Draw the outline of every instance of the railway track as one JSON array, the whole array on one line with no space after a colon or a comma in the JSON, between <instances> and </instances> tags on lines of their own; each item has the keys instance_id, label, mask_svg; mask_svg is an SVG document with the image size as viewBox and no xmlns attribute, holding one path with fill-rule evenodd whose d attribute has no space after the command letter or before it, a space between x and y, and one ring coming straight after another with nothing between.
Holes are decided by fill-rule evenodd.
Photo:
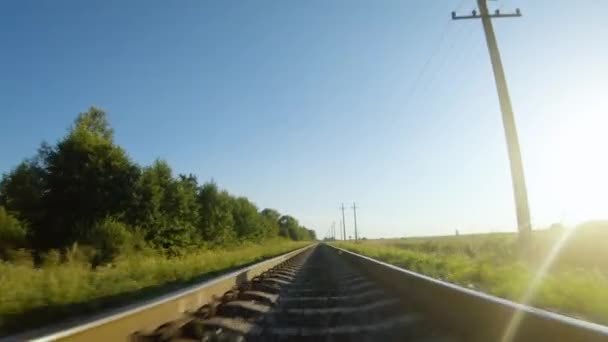
<instances>
[{"instance_id":1,"label":"railway track","mask_svg":"<svg viewBox=\"0 0 608 342\"><path fill-rule=\"evenodd\" d=\"M304 252L291 260L272 269L237 289L227 292L213 309L207 306L167 331L168 325L151 334L139 336L141 340L157 341L161 340L196 341L369 341L400 341L412 339L430 341L457 341L426 322L421 314L410 311L399 298L389 295L376 284L326 246Z\"/></svg>"},{"instance_id":2,"label":"railway track","mask_svg":"<svg viewBox=\"0 0 608 342\"><path fill-rule=\"evenodd\" d=\"M527 307L432 279L349 252L325 245L319 245L297 251L244 269L194 288L184 290L153 302L106 315L80 325L50 333L32 333L8 338L14 340L32 339L41 341L58 340L91 341L259 341L500 341L514 314L519 313L521 320L513 341L608 341L608 328Z\"/></svg>"}]
</instances>

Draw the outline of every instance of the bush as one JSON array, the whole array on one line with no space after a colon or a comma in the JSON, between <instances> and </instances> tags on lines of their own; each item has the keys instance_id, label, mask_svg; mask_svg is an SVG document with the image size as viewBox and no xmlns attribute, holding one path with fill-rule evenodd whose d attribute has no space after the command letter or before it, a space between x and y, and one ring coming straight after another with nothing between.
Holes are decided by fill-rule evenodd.
<instances>
[{"instance_id":1,"label":"bush","mask_svg":"<svg viewBox=\"0 0 608 342\"><path fill-rule=\"evenodd\" d=\"M1 253L8 251L10 249L23 248L26 244L26 237L27 233L23 224L16 218L7 212L4 207L0 206L0 249ZM0 255L6 259L7 255Z\"/></svg>"},{"instance_id":2,"label":"bush","mask_svg":"<svg viewBox=\"0 0 608 342\"><path fill-rule=\"evenodd\" d=\"M34 266L34 261L30 250L21 248L17 249L11 250L13 249L6 250L6 258L14 265L30 267L30 268Z\"/></svg>"},{"instance_id":3,"label":"bush","mask_svg":"<svg viewBox=\"0 0 608 342\"><path fill-rule=\"evenodd\" d=\"M97 250L96 258L94 263L96 264L113 261L119 254L129 251L133 245L133 234L127 225L111 217L108 217L94 225L90 235L90 242Z\"/></svg>"},{"instance_id":4,"label":"bush","mask_svg":"<svg viewBox=\"0 0 608 342\"><path fill-rule=\"evenodd\" d=\"M77 265L87 264L87 266L95 260L97 253L93 247L84 245L80 245L75 241L71 246L65 250L64 261L68 264Z\"/></svg>"},{"instance_id":5,"label":"bush","mask_svg":"<svg viewBox=\"0 0 608 342\"><path fill-rule=\"evenodd\" d=\"M61 254L58 250L54 249L52 249L47 252L41 254L40 259L41 260L40 265L43 267L52 267L59 266L61 263Z\"/></svg>"}]
</instances>

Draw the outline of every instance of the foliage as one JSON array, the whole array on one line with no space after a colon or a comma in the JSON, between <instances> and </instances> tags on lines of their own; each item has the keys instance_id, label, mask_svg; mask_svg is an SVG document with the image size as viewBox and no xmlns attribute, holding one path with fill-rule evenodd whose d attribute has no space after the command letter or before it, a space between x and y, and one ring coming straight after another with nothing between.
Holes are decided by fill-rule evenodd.
<instances>
[{"instance_id":1,"label":"foliage","mask_svg":"<svg viewBox=\"0 0 608 342\"><path fill-rule=\"evenodd\" d=\"M278 224L279 226L279 235L282 236L287 237L293 240L309 240L316 239L316 234L315 234L304 227L299 225L299 223L296 219L288 215L284 215L279 218Z\"/></svg>"},{"instance_id":2,"label":"foliage","mask_svg":"<svg viewBox=\"0 0 608 342\"><path fill-rule=\"evenodd\" d=\"M215 183L211 182L203 185L199 193L198 198L200 209L200 219L199 231L202 237L206 240L216 244L226 244L234 241L236 237L236 233L233 228L234 226L234 221L232 213L232 204L231 197L226 191L220 191Z\"/></svg>"},{"instance_id":3,"label":"foliage","mask_svg":"<svg viewBox=\"0 0 608 342\"><path fill-rule=\"evenodd\" d=\"M0 257L7 257L1 254L10 249L26 247L26 230L22 223L16 218L7 212L4 207L0 206Z\"/></svg>"},{"instance_id":4,"label":"foliage","mask_svg":"<svg viewBox=\"0 0 608 342\"><path fill-rule=\"evenodd\" d=\"M61 247L86 238L95 222L109 215L114 216L120 215L128 208L132 206L133 200L134 186L139 174L137 166L131 162L123 149L113 143L111 130L107 125L104 112L96 108L92 108L87 112L80 114L66 137L60 140L56 146L46 150L45 154L40 156L43 161L45 171L44 178L44 189L41 200L45 209L44 220L34 227L33 233L36 245L40 247Z\"/></svg>"},{"instance_id":5,"label":"foliage","mask_svg":"<svg viewBox=\"0 0 608 342\"><path fill-rule=\"evenodd\" d=\"M144 168L141 176L137 185L136 202L136 208L133 212L135 224L143 228L147 239L156 246L170 250L174 253L179 249L191 245L195 232L195 226L198 222L199 215L197 202L198 188L196 177L182 175L177 179L173 178L171 168L165 161L156 160L152 166Z\"/></svg>"},{"instance_id":6,"label":"foliage","mask_svg":"<svg viewBox=\"0 0 608 342\"><path fill-rule=\"evenodd\" d=\"M464 235L447 237L374 240L363 241L359 243L340 242L336 245L410 270L516 301L521 300L529 285L543 263L562 236L566 233L564 229L551 229L544 231L535 231L533 235L533 253L523 256L517 251L516 234L494 234ZM529 304L569 315L580 317L603 324L608 324L608 273L608 255L603 243L608 237L608 224L583 225L577 228L561 249Z\"/></svg>"},{"instance_id":7,"label":"foliage","mask_svg":"<svg viewBox=\"0 0 608 342\"><path fill-rule=\"evenodd\" d=\"M96 247L97 255L95 264L114 260L119 254L128 252L133 248L134 238L130 228L125 224L111 217L108 217L95 224L90 234L90 243Z\"/></svg>"},{"instance_id":8,"label":"foliage","mask_svg":"<svg viewBox=\"0 0 608 342\"><path fill-rule=\"evenodd\" d=\"M305 237L303 238L306 240L317 240L316 233L313 229L308 229L304 228L307 232Z\"/></svg>"},{"instance_id":9,"label":"foliage","mask_svg":"<svg viewBox=\"0 0 608 342\"><path fill-rule=\"evenodd\" d=\"M0 204L17 219L29 228L25 242L21 236L7 239L7 248L19 248L28 244L42 252L51 249L65 249L77 242L92 245L101 251L97 254L109 260L122 249L123 240L129 240L135 226L145 242L171 255L178 255L194 246L227 245L245 241L262 241L279 235L296 240L315 239L314 231L301 227L296 219L269 208L259 212L255 204L244 197L235 197L211 182L199 186L196 176L179 174L176 178L169 164L161 159L149 166L141 167L132 162L125 150L115 143L113 132L105 112L92 106L88 111L79 114L65 136L54 145L43 143L36 156L25 160L4 176L0 182ZM3 234L9 234L8 228L3 228Z\"/></svg>"},{"instance_id":10,"label":"foliage","mask_svg":"<svg viewBox=\"0 0 608 342\"><path fill-rule=\"evenodd\" d=\"M266 208L260 212L263 222L265 228L265 232L267 236L279 236L279 226L278 222L281 215L278 211L274 209Z\"/></svg>"},{"instance_id":11,"label":"foliage","mask_svg":"<svg viewBox=\"0 0 608 342\"><path fill-rule=\"evenodd\" d=\"M236 234L239 239L258 241L262 239L265 235L263 221L258 211L257 207L246 198L240 197L233 200L233 216Z\"/></svg>"},{"instance_id":12,"label":"foliage","mask_svg":"<svg viewBox=\"0 0 608 342\"><path fill-rule=\"evenodd\" d=\"M291 216L283 216L274 209L258 210L257 206L245 197L235 197L212 182L199 185L195 176L181 174L175 177L169 163L159 159L148 166L141 167L132 161L125 150L114 142L114 135L105 112L92 106L88 111L79 114L65 136L54 145L43 143L35 156L20 163L0 179L0 261L0 291L3 297L0 303L0 317L16 317L15 325L23 324L22 314L38 308L51 315L72 310L56 306L79 303L89 310L98 304L85 302L174 281L187 281L203 273L224 269L292 249L303 244L279 238L279 234L294 241L315 239L314 231L304 228Z\"/></svg>"},{"instance_id":13,"label":"foliage","mask_svg":"<svg viewBox=\"0 0 608 342\"><path fill-rule=\"evenodd\" d=\"M41 200L45 190L44 180L45 181L46 172L41 164L39 158L33 158L22 162L10 172L4 175L0 183L0 205L2 205L9 211L16 214L20 220L33 226L41 222L46 214ZM39 151L39 155L49 147L43 143L43 148Z\"/></svg>"}]
</instances>

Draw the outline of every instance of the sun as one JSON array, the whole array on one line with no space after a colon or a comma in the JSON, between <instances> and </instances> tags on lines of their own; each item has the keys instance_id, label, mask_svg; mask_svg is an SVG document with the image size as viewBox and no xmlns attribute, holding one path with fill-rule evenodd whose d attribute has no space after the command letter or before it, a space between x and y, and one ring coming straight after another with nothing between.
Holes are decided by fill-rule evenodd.
<instances>
[{"instance_id":1,"label":"sun","mask_svg":"<svg viewBox=\"0 0 608 342\"><path fill-rule=\"evenodd\" d=\"M547 185L544 191L544 200L555 203L558 208L552 208L560 211L560 215L566 223L574 224L593 219L608 219L608 203L605 199L608 194L608 106L605 100L597 97L585 96L577 103L564 106L553 122L553 136L548 147L543 152L549 167L545 170L544 175Z\"/></svg>"}]
</instances>

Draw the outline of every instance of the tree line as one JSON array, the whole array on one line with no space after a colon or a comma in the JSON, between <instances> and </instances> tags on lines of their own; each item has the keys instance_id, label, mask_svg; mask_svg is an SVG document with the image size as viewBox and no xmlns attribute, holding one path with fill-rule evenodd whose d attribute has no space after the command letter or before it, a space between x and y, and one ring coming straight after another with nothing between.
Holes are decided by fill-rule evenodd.
<instances>
[{"instance_id":1,"label":"tree line","mask_svg":"<svg viewBox=\"0 0 608 342\"><path fill-rule=\"evenodd\" d=\"M0 250L27 248L38 250L61 249L77 243L94 247L110 256L129 246L133 248L143 244L174 254L191 247L223 245L245 241L261 242L266 239L280 236L294 240L316 239L315 232L300 225L294 217L281 214L275 209L260 209L245 197L237 197L220 188L213 182L200 184L195 176L182 174L175 176L169 164L162 160L157 160L151 165L142 167L132 161L125 150L114 142L113 131L103 110L93 107L79 114L65 136L54 145L42 143L35 156L25 160L9 172L4 174L0 182Z\"/></svg>"}]
</instances>

